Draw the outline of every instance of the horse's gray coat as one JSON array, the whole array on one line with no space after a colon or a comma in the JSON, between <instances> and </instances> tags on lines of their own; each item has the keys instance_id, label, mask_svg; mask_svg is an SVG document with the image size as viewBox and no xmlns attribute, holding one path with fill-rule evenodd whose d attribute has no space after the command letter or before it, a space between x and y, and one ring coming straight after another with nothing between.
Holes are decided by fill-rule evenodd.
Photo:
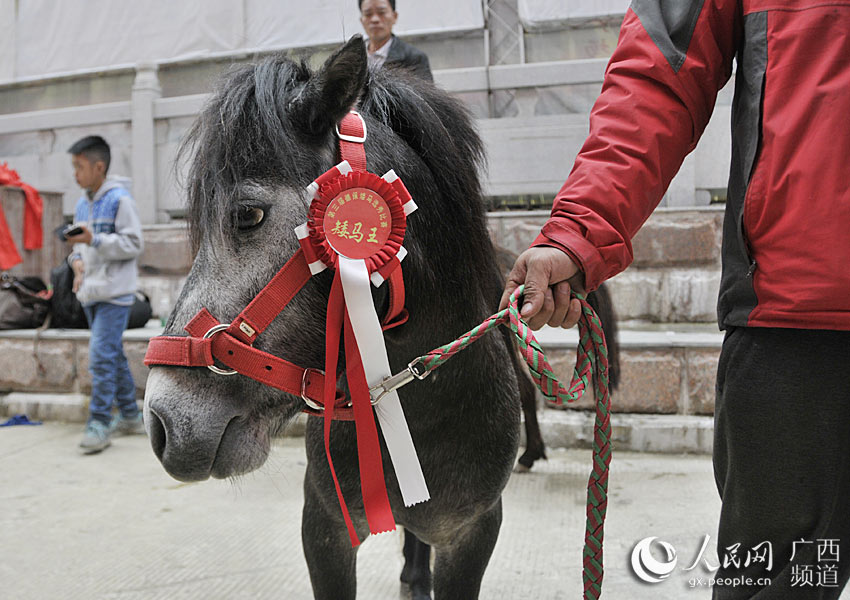
<instances>
[{"instance_id":1,"label":"horse's gray coat","mask_svg":"<svg viewBox=\"0 0 850 600\"><path fill-rule=\"evenodd\" d=\"M367 71L363 42L358 36L330 58L318 73L285 58L276 58L234 71L211 99L190 134L189 148L194 150L188 181L192 237L198 252L187 282L166 329L167 335L181 335L188 320L203 306L224 323L232 321L298 248L293 228L306 220L307 198L303 187L335 163L334 125L357 101L370 130L365 148L371 171L381 174L392 167L402 178L421 208L409 219L405 247L411 252L403 264L410 321L384 335L394 373L415 357L456 337L496 310L501 285L486 227L478 178L481 144L463 107L445 93L402 72ZM434 583L436 598L475 598L501 524L501 493L509 477L518 446L519 410L516 379L506 336L493 333L470 347L440 369L439 375L400 389L402 403L433 499L409 509L403 506L392 465L383 449L388 491L396 521L436 548ZM187 482L242 474L261 466L269 454L270 438L303 408L302 400L241 376L223 377L204 369L155 367L147 383L145 414L154 450L169 474ZM310 418L306 435L308 463L304 486L303 543L316 598L338 600L355 597L355 550L350 546L325 457L321 419ZM305 367L323 368L324 360L324 322L331 274L325 273L312 279L256 342L257 347ZM335 467L360 538L368 534L360 493L354 424L333 422L330 443ZM236 225L251 207L263 210L264 220L252 230L241 230ZM373 290L377 310L382 314L387 300L385 289Z\"/></svg>"}]
</instances>

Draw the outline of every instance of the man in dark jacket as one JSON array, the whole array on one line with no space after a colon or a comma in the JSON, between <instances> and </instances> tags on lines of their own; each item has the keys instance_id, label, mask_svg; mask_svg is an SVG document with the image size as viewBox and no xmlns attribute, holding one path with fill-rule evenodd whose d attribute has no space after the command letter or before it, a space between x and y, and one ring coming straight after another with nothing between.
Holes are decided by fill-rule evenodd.
<instances>
[{"instance_id":1,"label":"man in dark jacket","mask_svg":"<svg viewBox=\"0 0 850 600\"><path fill-rule=\"evenodd\" d=\"M850 191L846 162L850 152L850 2L808 3L801 0L712 0L676 3L669 0L634 0L623 22L618 45L607 68L603 88L590 116L590 133L564 186L555 198L551 217L532 247L518 258L501 301L521 283L527 285L522 313L533 327L575 325L580 306L568 296L572 287L593 289L628 266L632 259L631 239L655 208L684 158L696 145L711 116L718 90L724 86L738 60L732 115L732 160L722 246L722 272L718 310L720 328L726 331L718 369L715 414L714 471L722 505L717 545L720 568L714 577L733 584L714 587L714 598L838 598L850 574L850 355Z\"/></svg>"},{"instance_id":2,"label":"man in dark jacket","mask_svg":"<svg viewBox=\"0 0 850 600\"><path fill-rule=\"evenodd\" d=\"M397 21L398 15L395 9L395 0L358 0L361 14L361 23L368 36L366 41L369 63L379 66L386 64L396 64L407 68L420 77L429 81L433 80L427 56L421 51L397 38L392 32L392 28Z\"/></svg>"}]
</instances>

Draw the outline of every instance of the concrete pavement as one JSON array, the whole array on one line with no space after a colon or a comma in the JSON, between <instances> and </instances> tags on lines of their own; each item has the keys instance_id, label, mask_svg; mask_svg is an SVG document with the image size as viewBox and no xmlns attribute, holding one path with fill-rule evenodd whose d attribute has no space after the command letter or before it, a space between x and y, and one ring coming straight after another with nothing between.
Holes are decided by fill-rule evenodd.
<instances>
[{"instance_id":1,"label":"concrete pavement","mask_svg":"<svg viewBox=\"0 0 850 600\"><path fill-rule=\"evenodd\" d=\"M0 429L0 598L19 600L278 599L307 600L312 597L299 539L304 463L303 438L278 439L268 463L259 472L234 480L184 484L171 479L160 466L143 436L115 438L112 446L100 455L82 456L76 451L82 427L52 423ZM606 526L604 598L635 600L707 599L709 588L689 588L691 576L708 577L699 567L688 574L681 569L695 557L707 533L713 538L719 509L709 457L615 452L610 473L610 501ZM580 598L585 492L591 452L555 450L529 474L513 475L505 494L505 517L501 535L483 583L481 598L552 600ZM401 567L401 535L394 533L371 538L362 545L357 564L359 599L400 598L398 578ZM680 565L667 581L654 585L639 583L629 568L629 554L638 540L654 535L674 545L680 556Z\"/></svg>"}]
</instances>

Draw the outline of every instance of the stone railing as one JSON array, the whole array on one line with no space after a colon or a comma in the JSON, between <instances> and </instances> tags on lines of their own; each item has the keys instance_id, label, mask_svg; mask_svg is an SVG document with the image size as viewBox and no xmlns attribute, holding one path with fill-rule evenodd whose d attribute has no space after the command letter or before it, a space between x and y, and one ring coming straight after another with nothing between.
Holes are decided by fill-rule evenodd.
<instances>
[{"instance_id":1,"label":"stone railing","mask_svg":"<svg viewBox=\"0 0 850 600\"><path fill-rule=\"evenodd\" d=\"M64 214L71 212L79 192L71 176L67 147L82 136L97 133L105 136L115 149L110 172L129 177L143 224L165 223L183 209L183 194L175 178L174 162L180 140L208 96L204 93L163 97L156 64L139 64L128 100L0 115L0 160L7 161L37 187L64 191ZM561 186L587 134L589 110L601 87L606 60L602 58L583 59L436 70L435 82L465 102L475 114L488 157L488 168L481 174L486 194L497 196L524 194L554 195ZM729 110L730 84L721 94L715 114L695 151L684 162L661 204L665 206L707 206L711 190L725 188L729 161ZM512 109L493 115L488 98L497 93L509 98Z\"/></svg>"}]
</instances>

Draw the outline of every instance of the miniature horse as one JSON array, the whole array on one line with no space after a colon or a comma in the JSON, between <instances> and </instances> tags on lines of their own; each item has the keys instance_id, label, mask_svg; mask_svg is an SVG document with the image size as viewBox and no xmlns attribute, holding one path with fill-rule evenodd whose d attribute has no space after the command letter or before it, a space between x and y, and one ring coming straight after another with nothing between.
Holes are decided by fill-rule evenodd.
<instances>
[{"instance_id":1,"label":"miniature horse","mask_svg":"<svg viewBox=\"0 0 850 600\"><path fill-rule=\"evenodd\" d=\"M420 207L409 219L404 244L409 253L402 264L409 321L384 333L391 369L398 373L413 359L463 334L495 311L501 294L501 279L488 233L478 173L483 156L481 142L462 103L432 85L399 71L368 69L363 40L358 35L330 57L319 71L280 56L234 70L218 87L189 132L183 154L192 156L187 176L190 234L198 254L165 332L176 337L203 306L223 324L231 321L300 247L293 230L307 219L307 185L338 162L335 126L355 105L369 127L365 150L368 170L380 174L394 168ZM381 436L381 446L387 490L395 521L435 549L434 590L436 598L476 598L502 522L501 495L511 473L519 443L520 405L512 344L505 330L483 337L429 377L399 389L399 395L431 496L430 501L405 507ZM157 366L152 369L146 389L145 418L155 454L172 477L185 481L236 476L260 467L269 455L271 438L305 407L303 400L240 375L224 377L207 369ZM344 525L325 453L322 418L308 418L302 540L315 598L333 600L356 598L355 553ZM304 368L322 369L325 357L325 321L332 274L326 271L311 278L253 345ZM352 422L333 421L329 451L360 540L369 534L361 497L355 431ZM372 290L376 312L381 316L389 309L385 284ZM337 383L346 390L344 374Z\"/></svg>"}]
</instances>

